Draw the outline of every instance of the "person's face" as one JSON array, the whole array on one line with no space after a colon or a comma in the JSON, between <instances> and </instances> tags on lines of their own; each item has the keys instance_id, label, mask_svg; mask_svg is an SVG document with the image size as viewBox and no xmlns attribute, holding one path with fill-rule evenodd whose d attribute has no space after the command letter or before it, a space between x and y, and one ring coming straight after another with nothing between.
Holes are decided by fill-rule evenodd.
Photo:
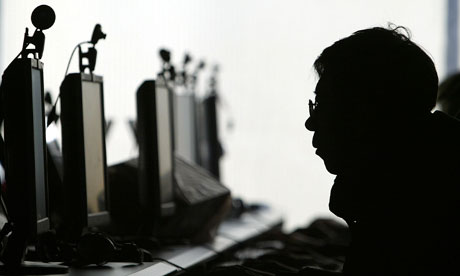
<instances>
[{"instance_id":1,"label":"person's face","mask_svg":"<svg viewBox=\"0 0 460 276\"><path fill-rule=\"evenodd\" d=\"M338 174L349 165L351 155L356 148L356 140L354 136L356 133L353 131L355 122L352 114L349 110L350 106L342 102L336 95L337 85L333 86L333 81L329 80L323 76L319 81L316 87L316 106L305 123L305 127L309 130L314 132L312 144L316 149L316 154L323 159L327 170L333 174ZM338 91L341 93L346 93L346 91Z\"/></svg>"}]
</instances>

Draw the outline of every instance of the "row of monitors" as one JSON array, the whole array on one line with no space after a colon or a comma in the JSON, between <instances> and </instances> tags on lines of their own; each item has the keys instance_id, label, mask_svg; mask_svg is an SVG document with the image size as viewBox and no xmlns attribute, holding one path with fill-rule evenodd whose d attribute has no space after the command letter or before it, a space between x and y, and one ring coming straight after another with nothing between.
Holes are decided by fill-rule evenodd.
<instances>
[{"instance_id":1,"label":"row of monitors","mask_svg":"<svg viewBox=\"0 0 460 276\"><path fill-rule=\"evenodd\" d=\"M103 81L101 77L91 74L80 73L67 75L61 86L62 161L58 158L60 154L52 154L47 158L47 150L52 153L52 148L46 147L43 91L43 64L35 59L23 58L16 60L5 70L1 84L4 125L5 151L3 163L6 171L6 185L2 189L11 222L16 226L12 235L17 235L18 243L7 246L5 253L8 254L8 248L19 247L50 228L50 213L58 213L59 221L70 239L77 238L84 227L101 225L109 221L109 208L105 146L103 94ZM145 81L137 92L138 114L137 134L139 141L139 184L138 189L140 206L157 216L170 215L174 210L173 192L174 142L174 122L172 93L165 80L159 77L156 81ZM63 185L56 185L54 181L50 181L51 188L47 186L48 179L59 179L59 166L63 164Z\"/></svg>"},{"instance_id":2,"label":"row of monitors","mask_svg":"<svg viewBox=\"0 0 460 276\"><path fill-rule=\"evenodd\" d=\"M175 95L174 100L174 132L178 135L175 135L175 152L189 162L194 163L208 170L216 179L220 179L219 160L223 152L218 138L216 106L217 94L212 92L203 99L198 102L194 93L186 93L179 95Z\"/></svg>"},{"instance_id":3,"label":"row of monitors","mask_svg":"<svg viewBox=\"0 0 460 276\"><path fill-rule=\"evenodd\" d=\"M64 213L59 215L64 221L63 225L67 233L74 239L79 236L83 227L90 227L108 224L110 204L108 199L106 159L105 145L103 99L103 83L102 78L95 75L79 74L69 74L64 80L61 86L61 106L62 148L64 175L63 185L60 193L54 197L62 201L56 208L63 207ZM138 191L140 207L148 213L154 216L162 216L171 215L174 210L173 187L174 180L173 175L174 160L173 141L173 124L172 95L164 81L160 78L155 81L147 81L142 84L137 93L137 101L139 149L139 172Z\"/></svg>"}]
</instances>

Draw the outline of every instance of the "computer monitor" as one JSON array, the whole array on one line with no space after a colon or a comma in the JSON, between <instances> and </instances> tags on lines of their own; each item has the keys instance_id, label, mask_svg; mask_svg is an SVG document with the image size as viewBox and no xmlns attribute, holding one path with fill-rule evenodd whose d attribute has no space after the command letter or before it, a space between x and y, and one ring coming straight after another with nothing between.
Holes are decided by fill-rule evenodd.
<instances>
[{"instance_id":1,"label":"computer monitor","mask_svg":"<svg viewBox=\"0 0 460 276\"><path fill-rule=\"evenodd\" d=\"M49 230L49 224L47 198L47 182L46 151L44 113L43 65L39 60L28 58L18 58L13 61L4 72L1 85L2 105L4 120L5 164L6 186L2 188L10 222L15 225L2 256L2 261L7 265L21 265L27 244L35 240L39 234Z\"/></svg>"},{"instance_id":2,"label":"computer monitor","mask_svg":"<svg viewBox=\"0 0 460 276\"><path fill-rule=\"evenodd\" d=\"M217 95L215 94L210 94L203 99L199 104L199 150L200 161L199 164L210 172L218 179L220 178L220 167L219 162L223 152L219 139L218 128L217 107L216 109Z\"/></svg>"},{"instance_id":3,"label":"computer monitor","mask_svg":"<svg viewBox=\"0 0 460 276\"><path fill-rule=\"evenodd\" d=\"M173 126L172 94L169 90L164 79L160 76L156 81L152 80L148 80L142 83L137 92L137 131L139 142L139 202L141 207L148 214L152 214L156 218L166 217L174 214L175 207L174 198L174 166L173 143L174 139Z\"/></svg>"},{"instance_id":4,"label":"computer monitor","mask_svg":"<svg viewBox=\"0 0 460 276\"><path fill-rule=\"evenodd\" d=\"M103 78L93 74L75 73L67 75L61 85L60 91L61 95L61 113L62 147L64 170L64 194L66 205L64 218L67 231L75 238L79 237L84 228L104 225L109 222L109 212L107 196L108 192L106 183L106 157L103 97Z\"/></svg>"},{"instance_id":5,"label":"computer monitor","mask_svg":"<svg viewBox=\"0 0 460 276\"><path fill-rule=\"evenodd\" d=\"M179 94L174 95L174 115L175 137L175 153L187 161L195 164L199 164L199 159L197 129L196 99L194 93L185 93L178 95Z\"/></svg>"}]
</instances>

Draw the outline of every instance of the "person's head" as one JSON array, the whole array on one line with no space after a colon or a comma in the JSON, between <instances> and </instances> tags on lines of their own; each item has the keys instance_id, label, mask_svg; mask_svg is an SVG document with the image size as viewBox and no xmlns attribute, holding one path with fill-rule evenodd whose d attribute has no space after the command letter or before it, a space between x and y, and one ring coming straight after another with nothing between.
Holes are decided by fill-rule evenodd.
<instances>
[{"instance_id":1,"label":"person's head","mask_svg":"<svg viewBox=\"0 0 460 276\"><path fill-rule=\"evenodd\" d=\"M378 27L358 31L348 37L338 41L324 50L314 63L314 67L319 77L315 92L316 97L312 112L305 124L308 130L314 131L313 146L317 148L317 154L324 159L327 169L332 173L337 174L351 162L356 162L352 157L368 153L381 146L388 137L387 133L400 129L413 118L418 118L430 113L436 102L438 79L434 64L429 56L403 33L404 28L387 29Z\"/></svg>"},{"instance_id":2,"label":"person's head","mask_svg":"<svg viewBox=\"0 0 460 276\"><path fill-rule=\"evenodd\" d=\"M439 86L438 90L437 107L442 111L460 120L460 73L455 73L442 82Z\"/></svg>"}]
</instances>

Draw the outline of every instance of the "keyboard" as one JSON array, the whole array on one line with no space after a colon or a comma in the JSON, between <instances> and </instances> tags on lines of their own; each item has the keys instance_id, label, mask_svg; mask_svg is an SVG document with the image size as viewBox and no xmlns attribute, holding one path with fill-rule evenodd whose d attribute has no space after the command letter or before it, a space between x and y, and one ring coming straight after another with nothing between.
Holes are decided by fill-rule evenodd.
<instances>
[{"instance_id":1,"label":"keyboard","mask_svg":"<svg viewBox=\"0 0 460 276\"><path fill-rule=\"evenodd\" d=\"M230 190L221 183L209 172L199 166L190 163L185 161L180 157L176 155L175 160L175 175L177 188L177 192L188 205L194 205L214 198L218 198L230 194Z\"/></svg>"}]
</instances>

